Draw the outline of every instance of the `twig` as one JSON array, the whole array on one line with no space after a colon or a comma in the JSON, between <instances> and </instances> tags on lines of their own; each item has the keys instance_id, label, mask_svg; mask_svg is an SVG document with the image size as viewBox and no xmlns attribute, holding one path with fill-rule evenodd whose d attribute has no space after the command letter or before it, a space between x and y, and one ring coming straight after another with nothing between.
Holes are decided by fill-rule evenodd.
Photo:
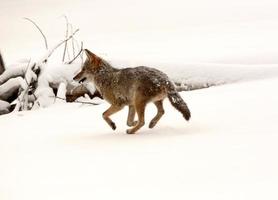
<instances>
[{"instance_id":1,"label":"twig","mask_svg":"<svg viewBox=\"0 0 278 200\"><path fill-rule=\"evenodd\" d=\"M64 15L64 17L66 21L66 39L68 37L68 33L69 25L68 19L66 15ZM67 40L65 43L63 55L62 60L64 62L67 49Z\"/></svg>"},{"instance_id":2,"label":"twig","mask_svg":"<svg viewBox=\"0 0 278 200\"><path fill-rule=\"evenodd\" d=\"M67 38L59 43L50 50L49 50L48 54L41 59L42 62L46 62L48 58L52 55L54 51L64 43L71 39L79 30L79 29L76 30L72 33L74 34L72 34ZM40 63L37 63L38 66Z\"/></svg>"},{"instance_id":3,"label":"twig","mask_svg":"<svg viewBox=\"0 0 278 200\"><path fill-rule=\"evenodd\" d=\"M23 96L27 102L28 104L28 98L25 97L27 95L28 97L29 88L30 90L30 85L32 81L32 77L29 81L31 82L29 83L28 84L27 77L26 78L27 74L30 64L31 60L31 57L28 62L28 64L25 72L24 79L27 85L27 87L25 91ZM33 92L32 94L35 99L37 99L37 97ZM30 70L32 70L32 67L34 66L32 66Z\"/></svg>"},{"instance_id":4,"label":"twig","mask_svg":"<svg viewBox=\"0 0 278 200\"><path fill-rule=\"evenodd\" d=\"M26 94L28 91L30 87L30 85L32 81L31 79L29 84L26 77L27 73L31 60L31 57L28 62L28 64L26 70L24 74L25 74L24 77L24 79L27 85L27 88L24 95L26 95ZM37 99L36 95L34 93L31 95L33 95L35 99ZM32 69L34 65L31 67L31 71Z\"/></svg>"},{"instance_id":5,"label":"twig","mask_svg":"<svg viewBox=\"0 0 278 200\"><path fill-rule=\"evenodd\" d=\"M48 49L48 45L46 36L44 34L41 29L34 21L29 18L27 18L25 17L24 19L31 22L39 31L43 37L44 39L46 49Z\"/></svg>"},{"instance_id":6,"label":"twig","mask_svg":"<svg viewBox=\"0 0 278 200\"><path fill-rule=\"evenodd\" d=\"M79 52L72 60L67 63L70 64L71 64L79 57L83 50L83 42L81 42L81 47Z\"/></svg>"},{"instance_id":7,"label":"twig","mask_svg":"<svg viewBox=\"0 0 278 200\"><path fill-rule=\"evenodd\" d=\"M72 47L73 57L75 57L75 50L74 39L73 36L71 41L72 43ZM73 28L72 24L70 24L71 30L71 35L73 32Z\"/></svg>"},{"instance_id":8,"label":"twig","mask_svg":"<svg viewBox=\"0 0 278 200\"><path fill-rule=\"evenodd\" d=\"M77 40L78 39L73 38L74 41L77 48L78 50L80 48L79 44Z\"/></svg>"},{"instance_id":9,"label":"twig","mask_svg":"<svg viewBox=\"0 0 278 200\"><path fill-rule=\"evenodd\" d=\"M23 89L17 98L18 99L18 103L16 105L14 110L17 111L21 109L22 109L23 106L25 110L26 108L26 100L25 96L27 93L29 89L29 84L26 77L27 75L28 70L30 65L31 59L32 58L30 58L27 65L26 69L24 73L24 81L25 81L27 86L26 89ZM25 102L22 101L25 100ZM28 104L28 99L27 102ZM30 81L31 83L31 80Z\"/></svg>"},{"instance_id":10,"label":"twig","mask_svg":"<svg viewBox=\"0 0 278 200\"><path fill-rule=\"evenodd\" d=\"M31 57L28 61L28 63L26 69L24 73L24 79L28 87L29 84L27 80L26 79L26 75L29 68L30 63L31 61Z\"/></svg>"},{"instance_id":11,"label":"twig","mask_svg":"<svg viewBox=\"0 0 278 200\"><path fill-rule=\"evenodd\" d=\"M78 53L82 54L80 56L82 64L83 66L83 54L84 52L83 49L84 51L83 46L83 42L81 42L81 47L82 51ZM79 50L80 47L78 41L74 38L73 38L76 45Z\"/></svg>"},{"instance_id":12,"label":"twig","mask_svg":"<svg viewBox=\"0 0 278 200\"><path fill-rule=\"evenodd\" d=\"M76 100L72 102L77 103L88 104L93 105L98 105L100 104L89 102L85 102ZM67 101L65 100L67 99L56 96L51 96L51 97L63 100Z\"/></svg>"},{"instance_id":13,"label":"twig","mask_svg":"<svg viewBox=\"0 0 278 200\"><path fill-rule=\"evenodd\" d=\"M84 57L83 59L84 55L83 57L84 51L82 51L81 53L81 57L82 67L84 63Z\"/></svg>"}]
</instances>

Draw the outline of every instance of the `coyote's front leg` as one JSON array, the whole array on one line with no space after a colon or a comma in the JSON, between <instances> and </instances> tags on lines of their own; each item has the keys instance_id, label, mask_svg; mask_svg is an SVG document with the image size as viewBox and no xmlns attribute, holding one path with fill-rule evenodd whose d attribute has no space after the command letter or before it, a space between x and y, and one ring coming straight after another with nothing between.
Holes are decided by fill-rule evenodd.
<instances>
[{"instance_id":1,"label":"coyote's front leg","mask_svg":"<svg viewBox=\"0 0 278 200\"><path fill-rule=\"evenodd\" d=\"M115 123L108 117L115 113L119 111L123 108L123 106L115 105L111 105L103 114L103 118L114 131L116 128L116 126Z\"/></svg>"}]
</instances>

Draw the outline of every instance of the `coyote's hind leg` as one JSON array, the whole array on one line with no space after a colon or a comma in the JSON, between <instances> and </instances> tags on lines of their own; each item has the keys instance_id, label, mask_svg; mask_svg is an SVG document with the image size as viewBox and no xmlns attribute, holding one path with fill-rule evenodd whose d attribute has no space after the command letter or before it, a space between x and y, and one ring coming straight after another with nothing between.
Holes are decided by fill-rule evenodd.
<instances>
[{"instance_id":1,"label":"coyote's hind leg","mask_svg":"<svg viewBox=\"0 0 278 200\"><path fill-rule=\"evenodd\" d=\"M144 126L145 122L145 118L144 113L145 115L145 108L147 103L148 102L143 99L139 100L138 99L135 103L135 109L137 113L138 117L138 121L136 125L132 128L127 130L128 135L129 134L133 134L143 126Z\"/></svg>"},{"instance_id":2,"label":"coyote's hind leg","mask_svg":"<svg viewBox=\"0 0 278 200\"><path fill-rule=\"evenodd\" d=\"M156 116L152 119L149 125L149 128L153 128L157 123L163 115L165 112L163 108L163 101L162 100L154 102L154 104L155 104L157 108L157 112Z\"/></svg>"}]
</instances>

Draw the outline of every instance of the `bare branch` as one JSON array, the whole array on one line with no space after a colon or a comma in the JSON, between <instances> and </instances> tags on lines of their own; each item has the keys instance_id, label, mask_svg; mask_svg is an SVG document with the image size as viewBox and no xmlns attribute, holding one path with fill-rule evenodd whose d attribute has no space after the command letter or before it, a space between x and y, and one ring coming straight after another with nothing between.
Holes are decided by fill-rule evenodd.
<instances>
[{"instance_id":1,"label":"bare branch","mask_svg":"<svg viewBox=\"0 0 278 200\"><path fill-rule=\"evenodd\" d=\"M66 39L68 37L68 33L69 25L68 19L66 15L64 15L64 17L66 21ZM64 62L67 49L67 43L68 45L67 40L65 43L63 55L62 60Z\"/></svg>"},{"instance_id":2,"label":"bare branch","mask_svg":"<svg viewBox=\"0 0 278 200\"><path fill-rule=\"evenodd\" d=\"M78 49L80 49L80 46L77 39L73 38L74 41L77 48Z\"/></svg>"},{"instance_id":3,"label":"bare branch","mask_svg":"<svg viewBox=\"0 0 278 200\"><path fill-rule=\"evenodd\" d=\"M73 57L75 57L75 48L74 39L73 36L71 41L72 43L72 47ZM73 27L71 23L70 26L71 30L70 28L71 31L71 35L73 32Z\"/></svg>"},{"instance_id":4,"label":"bare branch","mask_svg":"<svg viewBox=\"0 0 278 200\"><path fill-rule=\"evenodd\" d=\"M42 31L40 27L32 20L30 18L26 18L26 16L24 19L31 22L39 31L43 37L44 39L46 49L48 49L48 45L46 36L45 35Z\"/></svg>"},{"instance_id":5,"label":"bare branch","mask_svg":"<svg viewBox=\"0 0 278 200\"><path fill-rule=\"evenodd\" d=\"M72 64L81 54L83 50L83 42L81 42L81 47L79 52L72 60L68 62L68 64Z\"/></svg>"},{"instance_id":6,"label":"bare branch","mask_svg":"<svg viewBox=\"0 0 278 200\"><path fill-rule=\"evenodd\" d=\"M74 103L88 104L91 105L98 105L100 104L90 102L86 102L75 100ZM67 99L56 96L53 96L53 98L62 99L60 100L64 100L67 101L65 100Z\"/></svg>"},{"instance_id":7,"label":"bare branch","mask_svg":"<svg viewBox=\"0 0 278 200\"><path fill-rule=\"evenodd\" d=\"M47 54L42 57L42 59L40 59L40 61L36 63L36 67L40 65L41 63L46 62L48 58L52 55L54 51L58 48L64 43L71 39L79 30L79 29L76 30L72 33L74 34L72 34L67 38L63 40L56 45L51 49L49 50Z\"/></svg>"}]
</instances>

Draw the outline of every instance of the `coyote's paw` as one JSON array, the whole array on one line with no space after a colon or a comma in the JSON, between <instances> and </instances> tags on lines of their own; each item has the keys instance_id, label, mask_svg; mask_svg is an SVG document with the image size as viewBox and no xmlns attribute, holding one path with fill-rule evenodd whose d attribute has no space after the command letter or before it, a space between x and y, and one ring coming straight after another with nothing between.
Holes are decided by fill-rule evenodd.
<instances>
[{"instance_id":1,"label":"coyote's paw","mask_svg":"<svg viewBox=\"0 0 278 200\"><path fill-rule=\"evenodd\" d=\"M115 130L116 128L116 126L114 122L110 122L109 124L112 129Z\"/></svg>"},{"instance_id":2,"label":"coyote's paw","mask_svg":"<svg viewBox=\"0 0 278 200\"><path fill-rule=\"evenodd\" d=\"M128 134L134 134L135 132L134 133L133 129L127 129L126 132Z\"/></svg>"},{"instance_id":3,"label":"coyote's paw","mask_svg":"<svg viewBox=\"0 0 278 200\"><path fill-rule=\"evenodd\" d=\"M156 120L152 120L149 124L149 128L152 128L156 125L157 121Z\"/></svg>"},{"instance_id":4,"label":"coyote's paw","mask_svg":"<svg viewBox=\"0 0 278 200\"><path fill-rule=\"evenodd\" d=\"M133 121L135 122L129 122L126 124L130 127L132 127L136 125L137 123L137 121Z\"/></svg>"}]
</instances>

